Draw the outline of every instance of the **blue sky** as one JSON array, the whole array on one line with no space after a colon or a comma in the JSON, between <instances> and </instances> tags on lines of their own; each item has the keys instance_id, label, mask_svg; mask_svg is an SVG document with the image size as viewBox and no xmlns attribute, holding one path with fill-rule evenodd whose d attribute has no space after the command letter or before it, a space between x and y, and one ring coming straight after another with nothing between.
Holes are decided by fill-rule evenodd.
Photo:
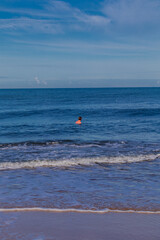
<instances>
[{"instance_id":1,"label":"blue sky","mask_svg":"<svg viewBox=\"0 0 160 240\"><path fill-rule=\"evenodd\" d=\"M106 87L149 86L160 87L160 0L83 0L79 1L73 0L64 1L44 0L0 0L0 88L25 88L48 87Z\"/></svg>"}]
</instances>

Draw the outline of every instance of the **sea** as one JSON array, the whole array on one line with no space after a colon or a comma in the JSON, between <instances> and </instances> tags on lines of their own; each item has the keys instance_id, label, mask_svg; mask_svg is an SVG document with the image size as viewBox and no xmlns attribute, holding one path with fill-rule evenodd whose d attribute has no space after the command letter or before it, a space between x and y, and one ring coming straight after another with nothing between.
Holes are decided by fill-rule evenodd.
<instances>
[{"instance_id":1,"label":"sea","mask_svg":"<svg viewBox=\"0 0 160 240\"><path fill-rule=\"evenodd\" d=\"M95 212L122 211L154 213L160 213L160 88L81 88L77 89L0 89L0 211L11 210L30 210L34 209L56 211L76 211ZM82 125L74 124L80 115L82 119Z\"/></svg>"}]
</instances>

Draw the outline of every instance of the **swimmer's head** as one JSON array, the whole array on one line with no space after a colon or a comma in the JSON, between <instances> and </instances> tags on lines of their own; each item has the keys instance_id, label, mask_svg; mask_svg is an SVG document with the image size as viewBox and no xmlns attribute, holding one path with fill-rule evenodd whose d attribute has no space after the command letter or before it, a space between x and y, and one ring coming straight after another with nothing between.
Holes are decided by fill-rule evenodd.
<instances>
[{"instance_id":1,"label":"swimmer's head","mask_svg":"<svg viewBox=\"0 0 160 240\"><path fill-rule=\"evenodd\" d=\"M78 119L79 120L80 120L81 122L82 118L80 115Z\"/></svg>"}]
</instances>

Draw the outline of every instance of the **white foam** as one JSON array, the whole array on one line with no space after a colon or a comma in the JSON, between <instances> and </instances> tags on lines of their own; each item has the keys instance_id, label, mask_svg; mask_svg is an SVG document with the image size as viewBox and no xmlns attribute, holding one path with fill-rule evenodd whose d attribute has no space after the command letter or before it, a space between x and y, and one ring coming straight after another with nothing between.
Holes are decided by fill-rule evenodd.
<instances>
[{"instance_id":1,"label":"white foam","mask_svg":"<svg viewBox=\"0 0 160 240\"><path fill-rule=\"evenodd\" d=\"M147 214L160 214L160 211L150 211L132 210L120 210L116 209L114 210L110 209L96 210L76 209L72 208L66 209L48 208L43 208L35 207L33 208L2 208L1 207L0 212L46 212L63 213L71 212L82 213L95 213L99 214L112 213L130 213Z\"/></svg>"},{"instance_id":2,"label":"white foam","mask_svg":"<svg viewBox=\"0 0 160 240\"><path fill-rule=\"evenodd\" d=\"M107 164L118 164L139 162L148 161L152 161L159 157L160 157L160 154L151 154L149 155L127 156L106 157L102 157L84 158L76 158L61 160L38 160L23 162L6 162L0 163L0 170L4 170L17 169L28 168L49 167L72 167L80 165L89 166L89 165L106 163Z\"/></svg>"}]
</instances>

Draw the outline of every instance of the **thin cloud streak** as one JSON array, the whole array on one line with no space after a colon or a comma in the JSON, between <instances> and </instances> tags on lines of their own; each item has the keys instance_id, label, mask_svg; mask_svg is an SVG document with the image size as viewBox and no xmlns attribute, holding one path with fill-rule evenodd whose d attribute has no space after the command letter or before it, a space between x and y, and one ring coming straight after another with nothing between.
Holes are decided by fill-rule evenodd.
<instances>
[{"instance_id":1,"label":"thin cloud streak","mask_svg":"<svg viewBox=\"0 0 160 240\"><path fill-rule=\"evenodd\" d=\"M141 30L139 33L160 33L159 25L160 19L160 2L157 0L116 0L112 1L112 0L102 2L99 6L99 14L90 14L78 8L74 7L69 3L62 1L53 1L49 0L42 4L37 6L39 7L36 9L10 8L0 7L0 12L7 12L13 14L12 18L5 19L1 19L0 24L0 29L7 30L20 30L27 31L33 33L33 29L40 33L56 34L60 34L70 32L95 32L95 30L113 36L118 36L120 32L122 32L129 35L136 32L136 31Z\"/></svg>"},{"instance_id":2,"label":"thin cloud streak","mask_svg":"<svg viewBox=\"0 0 160 240\"><path fill-rule=\"evenodd\" d=\"M16 41L18 44L27 45L31 47L37 47L42 49L44 48L47 50L61 52L59 51L73 53L73 52L82 53L98 54L102 55L106 55L106 54L114 56L115 55L131 55L133 56L140 55L148 53L157 53L160 51L160 47L159 45L155 45L155 46L142 43L143 44L131 44L121 43L107 42L103 41L99 42L69 41L56 41L52 42L48 41L21 41L20 40Z\"/></svg>"},{"instance_id":3,"label":"thin cloud streak","mask_svg":"<svg viewBox=\"0 0 160 240\"><path fill-rule=\"evenodd\" d=\"M1 19L0 22L0 29L11 29L18 30L23 29L24 31L28 31L34 29L38 29L36 30L43 33L47 33L58 34L67 31L85 31L89 29L103 27L107 25L109 21L106 17L98 15L94 15L88 14L84 12L77 8L72 7L70 4L63 1L49 1L48 4L43 6L43 10L27 9L14 9L0 8L0 11L18 14L21 16L15 18Z\"/></svg>"},{"instance_id":4,"label":"thin cloud streak","mask_svg":"<svg viewBox=\"0 0 160 240\"><path fill-rule=\"evenodd\" d=\"M27 31L27 30L31 32L43 32L51 34L51 33L53 34L62 33L62 30L60 26L52 21L48 20L41 20L37 19L25 18L21 17L23 18L2 19L0 19L0 30L9 30L17 31L15 30Z\"/></svg>"}]
</instances>

